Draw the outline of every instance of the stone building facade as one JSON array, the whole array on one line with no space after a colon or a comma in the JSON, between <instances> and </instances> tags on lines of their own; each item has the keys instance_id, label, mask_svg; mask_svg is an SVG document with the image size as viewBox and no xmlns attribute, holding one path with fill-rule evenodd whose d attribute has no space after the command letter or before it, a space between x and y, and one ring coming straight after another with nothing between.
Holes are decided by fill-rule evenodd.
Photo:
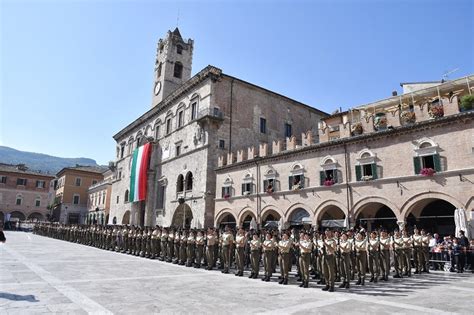
<instances>
[{"instance_id":1,"label":"stone building facade","mask_svg":"<svg viewBox=\"0 0 474 315\"><path fill-rule=\"evenodd\" d=\"M103 180L104 167L84 166L78 166L74 167L65 167L56 174L55 193L53 208L53 220L62 223L68 223L73 224L78 223L83 224L85 222L87 214L88 196L89 187L98 183Z\"/></svg>"},{"instance_id":2,"label":"stone building facade","mask_svg":"<svg viewBox=\"0 0 474 315\"><path fill-rule=\"evenodd\" d=\"M214 220L216 227L225 223L247 226L253 218L261 225L282 223L286 226L308 224L320 227L363 225L370 229L381 227L394 228L399 225L420 226L446 234L454 234L454 209L461 209L471 223L471 233L474 225L474 111L461 112L459 106L460 98L473 93L474 76L469 76L362 106L323 118L319 126L319 143L314 142L312 131L302 134L299 147L295 136L273 143L271 148L265 144L232 153L237 155L237 163L230 154L221 155L216 173L217 190L220 194L216 200ZM255 152L243 157L245 152Z\"/></svg>"},{"instance_id":3,"label":"stone building facade","mask_svg":"<svg viewBox=\"0 0 474 315\"><path fill-rule=\"evenodd\" d=\"M101 181L89 187L88 191L87 214L85 221L86 224L106 224L109 219L110 207L111 199L112 181L115 175L112 170L109 169L102 173L104 179Z\"/></svg>"},{"instance_id":4,"label":"stone building facade","mask_svg":"<svg viewBox=\"0 0 474 315\"><path fill-rule=\"evenodd\" d=\"M0 222L6 222L8 220L12 221L37 220L41 221L46 220L49 213L48 207L52 201L53 193L51 186L54 176L31 170L24 165L20 165L0 164Z\"/></svg>"},{"instance_id":5,"label":"stone building facade","mask_svg":"<svg viewBox=\"0 0 474 315\"><path fill-rule=\"evenodd\" d=\"M220 69L210 65L190 78L193 47L193 40L184 41L177 29L159 41L155 69L155 78L152 102L152 108L119 132L114 137L117 143L115 164L116 178L112 184L111 214L108 222L128 223L148 226L153 224L200 227L214 225L215 174L219 155L263 142L270 143L275 139L309 130L317 131L317 121L327 114L297 101L223 73ZM126 201L130 190L131 153L146 142L152 142L152 150L148 175L148 190L146 200L132 203Z\"/></svg>"}]
</instances>

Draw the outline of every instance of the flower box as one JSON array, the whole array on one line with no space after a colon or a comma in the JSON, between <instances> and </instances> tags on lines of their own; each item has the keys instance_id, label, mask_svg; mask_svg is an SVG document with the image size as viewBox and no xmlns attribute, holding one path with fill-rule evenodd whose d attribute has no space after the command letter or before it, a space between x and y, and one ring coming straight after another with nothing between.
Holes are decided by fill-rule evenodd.
<instances>
[{"instance_id":1,"label":"flower box","mask_svg":"<svg viewBox=\"0 0 474 315\"><path fill-rule=\"evenodd\" d=\"M267 186L266 193L268 194L272 194L274 191L273 187L269 186L268 188Z\"/></svg>"},{"instance_id":2,"label":"flower box","mask_svg":"<svg viewBox=\"0 0 474 315\"><path fill-rule=\"evenodd\" d=\"M352 135L359 135L363 133L363 128L361 123L359 123L361 122L357 123L351 126L351 129Z\"/></svg>"},{"instance_id":3,"label":"flower box","mask_svg":"<svg viewBox=\"0 0 474 315\"><path fill-rule=\"evenodd\" d=\"M325 180L324 182L324 186L331 186L335 184L334 180L330 179L331 180Z\"/></svg>"},{"instance_id":4,"label":"flower box","mask_svg":"<svg viewBox=\"0 0 474 315\"><path fill-rule=\"evenodd\" d=\"M430 168L423 168L422 170L421 168L420 175L428 177L432 176L437 172L434 169Z\"/></svg>"},{"instance_id":5,"label":"flower box","mask_svg":"<svg viewBox=\"0 0 474 315\"><path fill-rule=\"evenodd\" d=\"M230 194L225 194L224 197L224 199L229 199L231 197Z\"/></svg>"},{"instance_id":6,"label":"flower box","mask_svg":"<svg viewBox=\"0 0 474 315\"><path fill-rule=\"evenodd\" d=\"M301 189L301 185L298 183L299 184L295 184L292 186L292 190L297 190Z\"/></svg>"},{"instance_id":7,"label":"flower box","mask_svg":"<svg viewBox=\"0 0 474 315\"><path fill-rule=\"evenodd\" d=\"M245 191L244 194L245 195L247 196L251 194L250 191Z\"/></svg>"},{"instance_id":8,"label":"flower box","mask_svg":"<svg viewBox=\"0 0 474 315\"><path fill-rule=\"evenodd\" d=\"M432 105L429 110L429 116L432 118L439 118L444 116L444 110L442 105Z\"/></svg>"},{"instance_id":9,"label":"flower box","mask_svg":"<svg viewBox=\"0 0 474 315\"><path fill-rule=\"evenodd\" d=\"M405 111L401 113L401 116L402 124L412 124L416 122L416 117L415 112L409 111Z\"/></svg>"},{"instance_id":10,"label":"flower box","mask_svg":"<svg viewBox=\"0 0 474 315\"><path fill-rule=\"evenodd\" d=\"M363 181L369 181L373 179L373 176L372 176L364 175L366 176L362 176L361 179Z\"/></svg>"},{"instance_id":11,"label":"flower box","mask_svg":"<svg viewBox=\"0 0 474 315\"><path fill-rule=\"evenodd\" d=\"M388 122L388 121L385 115L383 114L381 115L377 115L374 120L374 126L375 126L377 130L383 130L387 128Z\"/></svg>"}]
</instances>

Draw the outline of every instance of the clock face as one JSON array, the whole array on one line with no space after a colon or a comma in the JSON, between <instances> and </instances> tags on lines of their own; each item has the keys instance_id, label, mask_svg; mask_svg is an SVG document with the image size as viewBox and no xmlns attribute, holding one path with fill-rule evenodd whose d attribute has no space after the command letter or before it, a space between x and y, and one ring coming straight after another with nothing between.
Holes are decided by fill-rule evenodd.
<instances>
[{"instance_id":1,"label":"clock face","mask_svg":"<svg viewBox=\"0 0 474 315\"><path fill-rule=\"evenodd\" d=\"M161 82L159 81L157 82L156 82L154 90L155 95L158 95L161 90Z\"/></svg>"}]
</instances>

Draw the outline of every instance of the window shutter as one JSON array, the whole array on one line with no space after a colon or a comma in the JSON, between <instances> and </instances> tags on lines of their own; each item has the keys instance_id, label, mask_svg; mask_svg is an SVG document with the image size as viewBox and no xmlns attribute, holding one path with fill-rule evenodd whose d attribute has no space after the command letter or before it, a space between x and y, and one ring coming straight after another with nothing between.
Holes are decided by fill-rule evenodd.
<instances>
[{"instance_id":1,"label":"window shutter","mask_svg":"<svg viewBox=\"0 0 474 315\"><path fill-rule=\"evenodd\" d=\"M377 167L376 163L372 163L374 164L371 164L372 175L372 179L377 179L378 177L377 171Z\"/></svg>"},{"instance_id":2,"label":"window shutter","mask_svg":"<svg viewBox=\"0 0 474 315\"><path fill-rule=\"evenodd\" d=\"M336 169L334 169L333 172L333 179L334 183L338 183L338 172L340 172Z\"/></svg>"},{"instance_id":3,"label":"window shutter","mask_svg":"<svg viewBox=\"0 0 474 315\"><path fill-rule=\"evenodd\" d=\"M245 184L242 184L242 195L244 195L245 189Z\"/></svg>"},{"instance_id":4,"label":"window shutter","mask_svg":"<svg viewBox=\"0 0 474 315\"><path fill-rule=\"evenodd\" d=\"M252 195L255 191L256 193L256 184L251 184L250 187L250 192Z\"/></svg>"},{"instance_id":5,"label":"window shutter","mask_svg":"<svg viewBox=\"0 0 474 315\"><path fill-rule=\"evenodd\" d=\"M439 154L435 154L434 156L433 154L433 159L435 170L436 172L440 172L442 171L441 167L441 163Z\"/></svg>"},{"instance_id":6,"label":"window shutter","mask_svg":"<svg viewBox=\"0 0 474 315\"><path fill-rule=\"evenodd\" d=\"M419 175L421 171L421 162L419 157L414 157L413 160L414 165L414 169L415 175Z\"/></svg>"},{"instance_id":7,"label":"window shutter","mask_svg":"<svg viewBox=\"0 0 474 315\"><path fill-rule=\"evenodd\" d=\"M293 182L293 176L289 176L289 190L292 190Z\"/></svg>"},{"instance_id":8,"label":"window shutter","mask_svg":"<svg viewBox=\"0 0 474 315\"><path fill-rule=\"evenodd\" d=\"M323 186L324 184L324 180L325 182L326 176L325 171L320 171L320 185Z\"/></svg>"},{"instance_id":9,"label":"window shutter","mask_svg":"<svg viewBox=\"0 0 474 315\"><path fill-rule=\"evenodd\" d=\"M360 165L356 165L355 167L356 179L357 181L361 181L362 177L362 172L361 167Z\"/></svg>"},{"instance_id":10,"label":"window shutter","mask_svg":"<svg viewBox=\"0 0 474 315\"><path fill-rule=\"evenodd\" d=\"M225 195L225 187L222 187L222 197L226 196Z\"/></svg>"},{"instance_id":11,"label":"window shutter","mask_svg":"<svg viewBox=\"0 0 474 315\"><path fill-rule=\"evenodd\" d=\"M281 190L280 181L278 180L274 180L274 191L279 191Z\"/></svg>"},{"instance_id":12,"label":"window shutter","mask_svg":"<svg viewBox=\"0 0 474 315\"><path fill-rule=\"evenodd\" d=\"M263 183L263 192L266 192L268 185L268 180L264 180Z\"/></svg>"},{"instance_id":13,"label":"window shutter","mask_svg":"<svg viewBox=\"0 0 474 315\"><path fill-rule=\"evenodd\" d=\"M300 178L300 185L302 190L306 185L306 181L309 181L309 178L304 177L306 176L301 175Z\"/></svg>"}]
</instances>

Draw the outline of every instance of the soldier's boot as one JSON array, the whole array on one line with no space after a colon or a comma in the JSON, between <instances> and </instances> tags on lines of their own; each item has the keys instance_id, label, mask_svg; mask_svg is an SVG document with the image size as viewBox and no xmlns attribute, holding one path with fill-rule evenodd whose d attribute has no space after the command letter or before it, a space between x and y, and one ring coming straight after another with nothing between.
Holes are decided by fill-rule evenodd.
<instances>
[{"instance_id":1,"label":"soldier's boot","mask_svg":"<svg viewBox=\"0 0 474 315\"><path fill-rule=\"evenodd\" d=\"M350 288L350 284L348 280L346 283L345 289L349 289Z\"/></svg>"},{"instance_id":2,"label":"soldier's boot","mask_svg":"<svg viewBox=\"0 0 474 315\"><path fill-rule=\"evenodd\" d=\"M334 292L334 286L332 286L334 285L330 286L328 291L330 292Z\"/></svg>"},{"instance_id":3,"label":"soldier's boot","mask_svg":"<svg viewBox=\"0 0 474 315\"><path fill-rule=\"evenodd\" d=\"M341 280L341 278L340 277L336 277L335 282L340 282Z\"/></svg>"},{"instance_id":4,"label":"soldier's boot","mask_svg":"<svg viewBox=\"0 0 474 315\"><path fill-rule=\"evenodd\" d=\"M339 288L345 288L346 286L346 282L342 282L339 286Z\"/></svg>"},{"instance_id":5,"label":"soldier's boot","mask_svg":"<svg viewBox=\"0 0 474 315\"><path fill-rule=\"evenodd\" d=\"M378 282L378 277L375 277L373 282L376 283Z\"/></svg>"},{"instance_id":6,"label":"soldier's boot","mask_svg":"<svg viewBox=\"0 0 474 315\"><path fill-rule=\"evenodd\" d=\"M358 280L355 285L361 285L362 284L362 280L359 276Z\"/></svg>"},{"instance_id":7,"label":"soldier's boot","mask_svg":"<svg viewBox=\"0 0 474 315\"><path fill-rule=\"evenodd\" d=\"M298 286L300 287L304 287L304 281Z\"/></svg>"},{"instance_id":8,"label":"soldier's boot","mask_svg":"<svg viewBox=\"0 0 474 315\"><path fill-rule=\"evenodd\" d=\"M363 287L365 284L365 280L363 277L361 284Z\"/></svg>"},{"instance_id":9,"label":"soldier's boot","mask_svg":"<svg viewBox=\"0 0 474 315\"><path fill-rule=\"evenodd\" d=\"M254 277L254 273L252 271L250 275L248 278L253 278Z\"/></svg>"},{"instance_id":10,"label":"soldier's boot","mask_svg":"<svg viewBox=\"0 0 474 315\"><path fill-rule=\"evenodd\" d=\"M369 282L374 282L374 276L372 276Z\"/></svg>"},{"instance_id":11,"label":"soldier's boot","mask_svg":"<svg viewBox=\"0 0 474 315\"><path fill-rule=\"evenodd\" d=\"M288 278L284 278L283 285L287 285L288 283Z\"/></svg>"},{"instance_id":12,"label":"soldier's boot","mask_svg":"<svg viewBox=\"0 0 474 315\"><path fill-rule=\"evenodd\" d=\"M283 284L284 280L283 278L277 283L282 284Z\"/></svg>"},{"instance_id":13,"label":"soldier's boot","mask_svg":"<svg viewBox=\"0 0 474 315\"><path fill-rule=\"evenodd\" d=\"M304 281L304 286L302 287L307 288L308 288L309 284L309 281Z\"/></svg>"},{"instance_id":14,"label":"soldier's boot","mask_svg":"<svg viewBox=\"0 0 474 315\"><path fill-rule=\"evenodd\" d=\"M322 291L328 291L330 288L329 284L328 286L327 284L323 289L322 287Z\"/></svg>"}]
</instances>

